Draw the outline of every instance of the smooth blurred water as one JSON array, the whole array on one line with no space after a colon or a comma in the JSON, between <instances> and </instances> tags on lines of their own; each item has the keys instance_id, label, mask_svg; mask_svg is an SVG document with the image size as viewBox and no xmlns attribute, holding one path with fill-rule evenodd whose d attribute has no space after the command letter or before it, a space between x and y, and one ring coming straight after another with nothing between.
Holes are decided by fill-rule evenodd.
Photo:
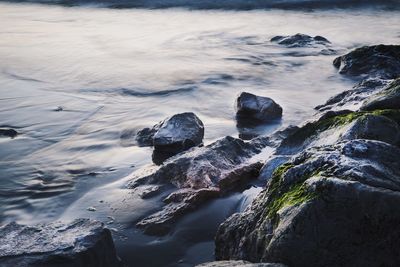
<instances>
[{"instance_id":1,"label":"smooth blurred water","mask_svg":"<svg viewBox=\"0 0 400 267\"><path fill-rule=\"evenodd\" d=\"M259 133L266 134L284 125L300 123L314 114L313 107L323 102L329 97L352 86L355 81L340 76L331 63L335 55L319 55L320 48L286 48L268 41L273 36L300 33L324 36L332 42L332 46L340 55L357 46L381 43L398 44L400 39L400 17L398 12L371 10L330 10L309 12L276 10L234 11L193 11L181 9L154 10L142 9L102 9L94 7L64 7L28 4L0 3L0 127L13 127L21 134L14 139L0 138L0 223L16 220L23 223L30 223L82 216L105 217L106 211L94 214L87 210L87 199L97 199L104 195L116 202L122 194L128 194L120 179L135 170L151 162L151 149L138 147L133 140L135 132L178 112L193 111L203 120L206 129L205 144L227 135L238 136L233 107L236 95L243 90L273 98L284 108L283 122L259 128Z\"/></svg>"}]
</instances>

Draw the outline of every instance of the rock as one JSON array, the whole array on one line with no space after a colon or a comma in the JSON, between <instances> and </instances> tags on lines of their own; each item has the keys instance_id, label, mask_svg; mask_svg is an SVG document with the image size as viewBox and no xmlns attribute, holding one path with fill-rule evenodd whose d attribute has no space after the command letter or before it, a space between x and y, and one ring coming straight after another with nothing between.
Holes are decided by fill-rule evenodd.
<instances>
[{"instance_id":1,"label":"rock","mask_svg":"<svg viewBox=\"0 0 400 267\"><path fill-rule=\"evenodd\" d=\"M144 190L140 192L139 195L142 199L146 199L151 198L154 196L158 195L161 189L161 186L155 185L151 185L147 187L143 189Z\"/></svg>"},{"instance_id":2,"label":"rock","mask_svg":"<svg viewBox=\"0 0 400 267\"><path fill-rule=\"evenodd\" d=\"M398 124L394 121L384 116L378 115L367 114L358 118L353 122L348 130L342 135L341 140L363 139L372 140L377 140L385 142L389 144L397 145L400 144L400 128Z\"/></svg>"},{"instance_id":3,"label":"rock","mask_svg":"<svg viewBox=\"0 0 400 267\"><path fill-rule=\"evenodd\" d=\"M282 137L288 134L285 132L279 132L273 136L269 137L257 138L250 142L246 142L229 136L221 139L205 147L197 147L173 157L169 159L160 166L153 169L144 169L145 174L138 173L134 175L133 179L129 182L128 187L132 189L145 185L169 183L175 186L177 190L165 198L166 205L159 211L138 222L138 227L144 229L145 233L158 235L167 233L179 217L195 209L203 203L219 196L242 185L251 179L257 177L262 164L257 159L253 160L253 157L259 153L267 146L276 146Z\"/></svg>"},{"instance_id":4,"label":"rock","mask_svg":"<svg viewBox=\"0 0 400 267\"><path fill-rule=\"evenodd\" d=\"M331 145L310 148L276 170L267 187L243 213L233 215L220 226L216 238L216 260L244 259L253 262L281 262L289 266L396 266L400 259L398 248L400 244L400 230L397 226L400 222L400 160L400 148L378 141L360 140L350 140Z\"/></svg>"},{"instance_id":5,"label":"rock","mask_svg":"<svg viewBox=\"0 0 400 267\"><path fill-rule=\"evenodd\" d=\"M121 262L117 256L111 234L109 230L104 228L102 223L86 219L78 219L70 223L66 224L56 222L31 226L26 226L15 223L10 223L0 227L0 265L5 267L8 266L12 267L16 266L20 267L31 266L47 266L80 267L92 266L107 267L122 266Z\"/></svg>"},{"instance_id":6,"label":"rock","mask_svg":"<svg viewBox=\"0 0 400 267\"><path fill-rule=\"evenodd\" d=\"M268 160L264 165L260 171L260 173L258 179L262 181L266 181L269 180L275 170L276 169L290 160L292 158L289 156L275 155L268 159Z\"/></svg>"},{"instance_id":7,"label":"rock","mask_svg":"<svg viewBox=\"0 0 400 267\"><path fill-rule=\"evenodd\" d=\"M313 37L305 34L301 34L299 33L294 35L288 36L276 36L274 37L269 41L278 43L278 44L286 46L291 48L296 47L306 47L310 46L313 47L323 45L325 46L331 43L325 38L321 36L317 36Z\"/></svg>"},{"instance_id":8,"label":"rock","mask_svg":"<svg viewBox=\"0 0 400 267\"><path fill-rule=\"evenodd\" d=\"M139 146L145 147L146 146L153 146L153 138L155 134L158 130L160 126L160 123L159 123L150 128L145 128L137 132L136 136L135 138Z\"/></svg>"},{"instance_id":9,"label":"rock","mask_svg":"<svg viewBox=\"0 0 400 267\"><path fill-rule=\"evenodd\" d=\"M205 263L195 266L198 267L285 267L285 265L278 263L253 263L245 261L215 261L213 262Z\"/></svg>"},{"instance_id":10,"label":"rock","mask_svg":"<svg viewBox=\"0 0 400 267\"><path fill-rule=\"evenodd\" d=\"M219 196L221 192L218 188L206 188L197 190L189 189L185 189L179 190L167 196L164 200L165 206L159 211L145 218L137 223L137 227L143 229L146 234L159 236L167 234L171 229L175 221L180 217L191 211L195 210L202 204L210 200Z\"/></svg>"},{"instance_id":11,"label":"rock","mask_svg":"<svg viewBox=\"0 0 400 267\"><path fill-rule=\"evenodd\" d=\"M385 79L392 79L397 78L400 74L400 45L381 45L369 46L358 48L343 56L336 58L333 63L335 67L339 69L339 73L354 76L362 75L372 77L377 77Z\"/></svg>"},{"instance_id":12,"label":"rock","mask_svg":"<svg viewBox=\"0 0 400 267\"><path fill-rule=\"evenodd\" d=\"M388 82L389 81L375 78L369 79L364 79L351 90L347 90L332 97L328 100L325 104L317 106L315 109L322 112L330 110L331 111L336 111L346 109L356 110L360 107L364 100L373 95L379 92L383 89L388 85Z\"/></svg>"},{"instance_id":13,"label":"rock","mask_svg":"<svg viewBox=\"0 0 400 267\"><path fill-rule=\"evenodd\" d=\"M18 132L16 130L12 129L6 129L0 128L0 136L8 137L13 138L15 138L18 134Z\"/></svg>"},{"instance_id":14,"label":"rock","mask_svg":"<svg viewBox=\"0 0 400 267\"><path fill-rule=\"evenodd\" d=\"M385 110L367 111L361 111L353 112L349 110L335 111L329 111L323 114L318 120L307 123L292 133L280 143L276 151L276 155L294 155L309 147L323 145L333 144L339 141L356 137L383 141L387 141L393 137L397 143L396 131L400 122L400 111L396 110L384 109ZM386 117L381 119L380 115ZM380 127L375 130L374 127ZM392 139L389 143L393 143Z\"/></svg>"},{"instance_id":15,"label":"rock","mask_svg":"<svg viewBox=\"0 0 400 267\"><path fill-rule=\"evenodd\" d=\"M153 161L157 164L161 164L166 159L190 148L201 144L204 136L204 126L201 120L192 112L176 114L155 125L151 128L145 128L137 133L136 139L139 145L144 146L154 146Z\"/></svg>"},{"instance_id":16,"label":"rock","mask_svg":"<svg viewBox=\"0 0 400 267\"><path fill-rule=\"evenodd\" d=\"M193 113L180 113L182 114L177 114L165 120L155 134L153 140L153 145L156 150L171 152L176 153L186 150L190 148L201 144L204 136L204 126L201 120Z\"/></svg>"},{"instance_id":17,"label":"rock","mask_svg":"<svg viewBox=\"0 0 400 267\"><path fill-rule=\"evenodd\" d=\"M370 111L380 109L400 109L400 78L398 78L388 85L383 91L379 92L376 94L369 97L362 105L360 109L366 111Z\"/></svg>"},{"instance_id":18,"label":"rock","mask_svg":"<svg viewBox=\"0 0 400 267\"><path fill-rule=\"evenodd\" d=\"M238 97L236 101L236 117L239 124L256 124L263 123L274 120L282 118L282 110L281 106L274 102L271 98L259 96L246 92L242 92Z\"/></svg>"}]
</instances>

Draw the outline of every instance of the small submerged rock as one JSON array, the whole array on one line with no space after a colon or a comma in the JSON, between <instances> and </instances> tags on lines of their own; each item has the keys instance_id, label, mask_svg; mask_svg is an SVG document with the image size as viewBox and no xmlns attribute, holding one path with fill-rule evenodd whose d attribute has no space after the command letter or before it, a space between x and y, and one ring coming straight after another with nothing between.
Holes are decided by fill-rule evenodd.
<instances>
[{"instance_id":1,"label":"small submerged rock","mask_svg":"<svg viewBox=\"0 0 400 267\"><path fill-rule=\"evenodd\" d=\"M8 129L0 128L0 136L14 138L18 135L18 132L16 130L12 129Z\"/></svg>"},{"instance_id":2,"label":"small submerged rock","mask_svg":"<svg viewBox=\"0 0 400 267\"><path fill-rule=\"evenodd\" d=\"M368 46L358 48L345 55L336 58L333 63L335 67L339 69L339 73L353 76L366 75L370 77L377 77L387 79L392 79L397 78L400 74L400 45L382 45Z\"/></svg>"},{"instance_id":3,"label":"small submerged rock","mask_svg":"<svg viewBox=\"0 0 400 267\"><path fill-rule=\"evenodd\" d=\"M274 37L269 41L278 43L278 44L286 46L291 48L296 47L307 47L311 46L311 47L323 45L325 46L331 43L330 42L330 41L325 38L321 36L317 36L313 37L305 34L302 34L298 33L298 34L287 36L276 36Z\"/></svg>"},{"instance_id":4,"label":"small submerged rock","mask_svg":"<svg viewBox=\"0 0 400 267\"><path fill-rule=\"evenodd\" d=\"M267 97L259 96L246 92L242 92L238 97L235 104L236 112L236 117L239 124L247 125L248 124L257 124L269 122L282 118L282 107L278 104L272 99Z\"/></svg>"},{"instance_id":5,"label":"small submerged rock","mask_svg":"<svg viewBox=\"0 0 400 267\"><path fill-rule=\"evenodd\" d=\"M145 146L154 146L153 161L157 164L161 164L166 159L190 148L201 144L204 136L204 126L201 120L192 112L176 114L155 125L151 128L145 128L137 133L136 139L139 144Z\"/></svg>"},{"instance_id":6,"label":"small submerged rock","mask_svg":"<svg viewBox=\"0 0 400 267\"><path fill-rule=\"evenodd\" d=\"M47 266L80 267L92 266L105 267L114 267L123 266L117 255L111 235L110 231L104 227L100 222L87 219L77 219L70 223L66 224L59 222L29 226L21 225L14 222L6 225L0 228L0 266L9 267Z\"/></svg>"},{"instance_id":7,"label":"small submerged rock","mask_svg":"<svg viewBox=\"0 0 400 267\"><path fill-rule=\"evenodd\" d=\"M61 106L58 106L54 108L54 111L59 112L63 111L65 109Z\"/></svg>"}]
</instances>

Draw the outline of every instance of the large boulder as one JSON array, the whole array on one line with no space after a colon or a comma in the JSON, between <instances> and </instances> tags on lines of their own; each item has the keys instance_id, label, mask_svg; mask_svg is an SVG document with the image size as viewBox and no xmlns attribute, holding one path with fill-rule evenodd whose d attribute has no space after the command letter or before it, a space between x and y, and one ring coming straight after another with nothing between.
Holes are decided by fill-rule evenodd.
<instances>
[{"instance_id":1,"label":"large boulder","mask_svg":"<svg viewBox=\"0 0 400 267\"><path fill-rule=\"evenodd\" d=\"M362 75L372 77L378 77L386 79L392 79L397 78L400 74L400 45L381 45L369 46L358 48L345 55L336 58L333 63L335 67L339 69L339 73L354 76Z\"/></svg>"},{"instance_id":2,"label":"large boulder","mask_svg":"<svg viewBox=\"0 0 400 267\"><path fill-rule=\"evenodd\" d=\"M151 128L145 128L137 133L136 139L140 145L145 146L150 145L154 146L153 161L157 164L161 164L166 159L190 148L201 144L204 136L204 126L202 122L194 113L188 112L174 115L155 125Z\"/></svg>"},{"instance_id":3,"label":"large boulder","mask_svg":"<svg viewBox=\"0 0 400 267\"><path fill-rule=\"evenodd\" d=\"M276 36L270 39L271 42L275 42L281 45L292 48L295 47L306 47L325 46L330 44L329 40L321 36L317 36L313 37L305 34L298 33L298 34L286 36Z\"/></svg>"},{"instance_id":4,"label":"large boulder","mask_svg":"<svg viewBox=\"0 0 400 267\"><path fill-rule=\"evenodd\" d=\"M252 124L263 123L282 118L282 107L273 100L271 98L259 96L246 92L242 92L238 97L236 101L236 117L239 124Z\"/></svg>"},{"instance_id":5,"label":"large boulder","mask_svg":"<svg viewBox=\"0 0 400 267\"><path fill-rule=\"evenodd\" d=\"M97 267L106 267L123 266L116 253L113 241L109 230L104 228L102 223L86 219L78 219L70 223L66 224L58 222L28 226L12 223L0 227L0 266L8 267L48 266L59 267L86 267L90 266Z\"/></svg>"},{"instance_id":6,"label":"large boulder","mask_svg":"<svg viewBox=\"0 0 400 267\"><path fill-rule=\"evenodd\" d=\"M358 140L350 140L332 145L310 148L276 170L270 180L268 186L243 213L233 215L220 226L216 238L216 259L221 260L243 259L253 262L281 262L290 266L396 266L400 260L399 248L400 244L400 187L400 148L378 141Z\"/></svg>"}]
</instances>

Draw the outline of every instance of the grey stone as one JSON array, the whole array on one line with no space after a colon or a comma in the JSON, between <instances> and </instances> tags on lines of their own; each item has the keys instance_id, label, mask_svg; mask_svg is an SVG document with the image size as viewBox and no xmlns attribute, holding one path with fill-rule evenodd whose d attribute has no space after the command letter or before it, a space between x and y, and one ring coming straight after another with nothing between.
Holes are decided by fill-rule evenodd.
<instances>
[{"instance_id":1,"label":"grey stone","mask_svg":"<svg viewBox=\"0 0 400 267\"><path fill-rule=\"evenodd\" d=\"M385 89L380 92L369 97L363 104L360 109L366 111L381 109L400 109L400 77L389 84Z\"/></svg>"},{"instance_id":2,"label":"grey stone","mask_svg":"<svg viewBox=\"0 0 400 267\"><path fill-rule=\"evenodd\" d=\"M129 188L136 188L140 185L170 183L176 187L177 191L168 196L165 201L166 205L158 212L147 217L136 224L148 234L158 235L167 233L177 219L188 212L194 210L201 204L213 198L219 197L223 193L233 189L239 185L253 178L257 177L262 164L258 161L251 161L252 157L259 153L268 145L274 145L277 140L269 141L269 138L259 139L255 139L254 142L247 142L231 137L225 137L208 146L195 148L171 158L166 161L159 167L152 170L145 170L145 174L136 174L128 185ZM170 201L173 197L176 201Z\"/></svg>"},{"instance_id":3,"label":"grey stone","mask_svg":"<svg viewBox=\"0 0 400 267\"><path fill-rule=\"evenodd\" d=\"M58 222L28 226L12 223L0 227L0 265L13 267L38 266L89 267L87 266L106 267L122 266L121 262L117 256L111 234L109 230L104 228L102 223L86 219L78 219L70 223L66 224Z\"/></svg>"},{"instance_id":4,"label":"grey stone","mask_svg":"<svg viewBox=\"0 0 400 267\"><path fill-rule=\"evenodd\" d=\"M382 141L390 144L397 145L400 143L400 128L398 124L394 121L384 116L368 114L360 117L353 122L348 130L344 133L340 139L343 140L361 139L376 140Z\"/></svg>"},{"instance_id":5,"label":"grey stone","mask_svg":"<svg viewBox=\"0 0 400 267\"><path fill-rule=\"evenodd\" d=\"M397 78L400 74L400 45L381 45L369 46L358 48L345 55L336 58L333 63L335 67L339 69L339 73L354 76L362 75L372 77L378 77L386 79L392 79Z\"/></svg>"},{"instance_id":6,"label":"grey stone","mask_svg":"<svg viewBox=\"0 0 400 267\"><path fill-rule=\"evenodd\" d=\"M271 42L275 42L281 45L283 45L291 48L296 47L303 47L312 46L312 47L324 45L322 46L325 46L331 43L325 38L321 36L317 36L313 37L305 34L302 34L298 33L298 34L287 36L276 36L271 39ZM326 50L325 53L327 52Z\"/></svg>"},{"instance_id":7,"label":"grey stone","mask_svg":"<svg viewBox=\"0 0 400 267\"><path fill-rule=\"evenodd\" d=\"M238 97L236 101L236 116L239 123L243 124L260 123L278 119L282 118L282 109L280 105L276 103L271 98L259 96L250 93L242 92Z\"/></svg>"},{"instance_id":8,"label":"grey stone","mask_svg":"<svg viewBox=\"0 0 400 267\"><path fill-rule=\"evenodd\" d=\"M374 95L379 92L387 86L389 82L385 80L377 78L372 78L370 79L365 79L356 85L353 89L344 91L328 99L328 101L322 105L318 105L315 109L322 112L329 111L336 111L346 109L357 110L366 99L372 95Z\"/></svg>"},{"instance_id":9,"label":"grey stone","mask_svg":"<svg viewBox=\"0 0 400 267\"><path fill-rule=\"evenodd\" d=\"M187 112L185 113L176 114L155 125L151 128L145 128L139 131L136 136L136 140L140 146L154 146L153 161L157 164L161 164L166 159L190 148L196 146L201 145L204 135L204 126L202 122L194 113Z\"/></svg>"}]
</instances>

